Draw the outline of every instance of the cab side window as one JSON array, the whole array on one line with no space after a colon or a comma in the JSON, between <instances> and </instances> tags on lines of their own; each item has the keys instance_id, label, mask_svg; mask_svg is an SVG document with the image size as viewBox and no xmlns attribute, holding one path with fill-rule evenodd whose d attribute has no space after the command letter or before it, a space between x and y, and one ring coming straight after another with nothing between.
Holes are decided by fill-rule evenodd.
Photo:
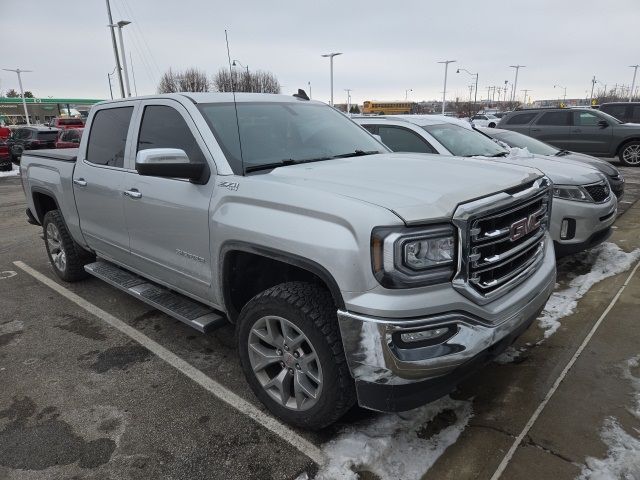
<instances>
[{"instance_id":1,"label":"cab side window","mask_svg":"<svg viewBox=\"0 0 640 480\"><path fill-rule=\"evenodd\" d=\"M389 126L384 126L380 125L378 131L383 143L395 152L437 153L435 149L417 134L405 128Z\"/></svg>"},{"instance_id":2,"label":"cab side window","mask_svg":"<svg viewBox=\"0 0 640 480\"><path fill-rule=\"evenodd\" d=\"M133 110L133 107L120 107L100 110L95 114L89 135L87 151L87 161L94 164L122 168L124 164L124 158L127 135Z\"/></svg>"},{"instance_id":3,"label":"cab side window","mask_svg":"<svg viewBox=\"0 0 640 480\"><path fill-rule=\"evenodd\" d=\"M180 113L172 107L159 105L154 105L145 107L139 133L137 151L154 148L171 148L183 150L189 158L191 163L206 163L205 158L189 127Z\"/></svg>"}]
</instances>

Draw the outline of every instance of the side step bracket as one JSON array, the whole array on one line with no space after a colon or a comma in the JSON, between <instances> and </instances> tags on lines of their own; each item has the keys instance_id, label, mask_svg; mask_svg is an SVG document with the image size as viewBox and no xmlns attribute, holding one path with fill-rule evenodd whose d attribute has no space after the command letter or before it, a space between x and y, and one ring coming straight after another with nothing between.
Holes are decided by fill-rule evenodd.
<instances>
[{"instance_id":1,"label":"side step bracket","mask_svg":"<svg viewBox=\"0 0 640 480\"><path fill-rule=\"evenodd\" d=\"M88 273L131 295L174 318L181 321L203 333L227 324L226 317L207 306L190 298L154 283L106 261L98 261L84 266Z\"/></svg>"}]
</instances>

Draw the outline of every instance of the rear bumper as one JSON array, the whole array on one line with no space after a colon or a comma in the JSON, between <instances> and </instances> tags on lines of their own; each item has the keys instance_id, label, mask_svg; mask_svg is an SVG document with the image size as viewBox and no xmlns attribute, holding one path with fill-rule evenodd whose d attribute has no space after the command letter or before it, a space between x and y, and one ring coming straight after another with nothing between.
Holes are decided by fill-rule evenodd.
<instances>
[{"instance_id":1,"label":"rear bumper","mask_svg":"<svg viewBox=\"0 0 640 480\"><path fill-rule=\"evenodd\" d=\"M465 310L451 310L440 314L408 318L393 318L343 311L337 312L345 352L351 373L355 381L359 406L382 411L402 411L417 407L448 393L461 381L503 350L532 323L544 306L555 285L555 256L552 248L548 248L543 262L538 270L520 286L504 296L503 300L510 299L512 307L495 317L487 311L480 315L471 301ZM447 329L447 334L440 339L420 344L408 344L401 341L399 334L426 330L436 328ZM422 297L425 304L437 301L438 297Z\"/></svg>"}]
</instances>

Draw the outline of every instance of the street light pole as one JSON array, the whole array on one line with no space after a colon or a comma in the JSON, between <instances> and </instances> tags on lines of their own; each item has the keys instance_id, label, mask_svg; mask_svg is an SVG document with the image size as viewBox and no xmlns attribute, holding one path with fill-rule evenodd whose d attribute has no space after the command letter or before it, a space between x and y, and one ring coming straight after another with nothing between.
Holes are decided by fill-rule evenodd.
<instances>
[{"instance_id":1,"label":"street light pole","mask_svg":"<svg viewBox=\"0 0 640 480\"><path fill-rule=\"evenodd\" d=\"M591 82L592 84L590 99L590 106L593 102L593 95L595 84L599 82L596 79L595 75L594 75Z\"/></svg>"},{"instance_id":2,"label":"street light pole","mask_svg":"<svg viewBox=\"0 0 640 480\"><path fill-rule=\"evenodd\" d=\"M113 94L111 80L111 74L109 73L107 74L108 78L108 81L110 93L111 100L113 100Z\"/></svg>"},{"instance_id":3,"label":"street light pole","mask_svg":"<svg viewBox=\"0 0 640 480\"><path fill-rule=\"evenodd\" d=\"M410 89L406 89L405 92L405 101L409 100L408 99L408 92L412 92L414 90Z\"/></svg>"},{"instance_id":4,"label":"street light pole","mask_svg":"<svg viewBox=\"0 0 640 480\"><path fill-rule=\"evenodd\" d=\"M474 105L477 104L477 100L478 82L478 73L472 73L467 70L463 68L458 68L456 72L456 73L460 73L460 71L463 71L475 78L475 88Z\"/></svg>"},{"instance_id":5,"label":"street light pole","mask_svg":"<svg viewBox=\"0 0 640 480\"><path fill-rule=\"evenodd\" d=\"M311 87L311 83L309 80L308 84L309 94L309 98L312 99L312 92Z\"/></svg>"},{"instance_id":6,"label":"street light pole","mask_svg":"<svg viewBox=\"0 0 640 480\"><path fill-rule=\"evenodd\" d=\"M567 104L566 103L566 90L567 88L563 86L559 85L554 85L554 89L557 88L562 88L563 90L563 103Z\"/></svg>"},{"instance_id":7,"label":"street light pole","mask_svg":"<svg viewBox=\"0 0 640 480\"><path fill-rule=\"evenodd\" d=\"M120 61L117 47L114 29L115 27L113 22L109 0L106 0L108 19L109 23L108 23L111 33L112 44L116 63L116 68L118 73L118 77L121 94L121 98L125 98L125 93L123 81Z\"/></svg>"},{"instance_id":8,"label":"street light pole","mask_svg":"<svg viewBox=\"0 0 640 480\"><path fill-rule=\"evenodd\" d=\"M640 65L636 64L637 65L631 65L630 68L634 68L634 73L632 83L630 90L629 100L627 101L631 102L633 97L633 93L634 91L637 73L638 69Z\"/></svg>"},{"instance_id":9,"label":"street light pole","mask_svg":"<svg viewBox=\"0 0 640 480\"><path fill-rule=\"evenodd\" d=\"M520 90L524 92L524 102L523 102L526 106L527 100L527 96L528 92L529 92L533 91L528 89L522 89L524 90Z\"/></svg>"},{"instance_id":10,"label":"street light pole","mask_svg":"<svg viewBox=\"0 0 640 480\"><path fill-rule=\"evenodd\" d=\"M122 28L127 25L131 23L130 21L122 20L116 23L118 24L108 25L111 27L117 27L118 31L120 47L120 51L122 58L122 64L124 72L124 79L126 90L126 96L131 98L131 92L126 59L126 53L124 47Z\"/></svg>"},{"instance_id":11,"label":"street light pole","mask_svg":"<svg viewBox=\"0 0 640 480\"><path fill-rule=\"evenodd\" d=\"M512 102L516 100L515 99L516 93L519 69L521 68L525 68L526 66L517 64L519 65L510 65L511 68L515 68L515 78L513 86L512 101Z\"/></svg>"},{"instance_id":12,"label":"street light pole","mask_svg":"<svg viewBox=\"0 0 640 480\"><path fill-rule=\"evenodd\" d=\"M30 126L30 122L27 108L26 99L25 99L23 86L21 78L21 73L33 72L30 70L22 70L17 68L15 69L2 69L5 71L9 71L14 72L17 74L19 86L21 94L24 112L25 113L26 121L27 126Z\"/></svg>"},{"instance_id":13,"label":"street light pole","mask_svg":"<svg viewBox=\"0 0 640 480\"><path fill-rule=\"evenodd\" d=\"M350 92L353 91L350 89L344 89L347 93L347 114L350 113L350 106L351 96Z\"/></svg>"},{"instance_id":14,"label":"street light pole","mask_svg":"<svg viewBox=\"0 0 640 480\"><path fill-rule=\"evenodd\" d=\"M234 66L235 68L236 64L238 64L242 67L246 69L247 81L246 80L247 86L246 91L249 92L250 90L250 77L249 72L248 65L243 65L240 61L236 60L233 60L232 66Z\"/></svg>"},{"instance_id":15,"label":"street light pole","mask_svg":"<svg viewBox=\"0 0 640 480\"><path fill-rule=\"evenodd\" d=\"M457 61L455 60L447 60L443 61L436 62L445 65L444 83L443 96L442 105L442 109L441 111L444 116L445 111L446 99L447 75L448 71L448 67L449 63L453 63Z\"/></svg>"},{"instance_id":16,"label":"street light pole","mask_svg":"<svg viewBox=\"0 0 640 480\"><path fill-rule=\"evenodd\" d=\"M326 58L327 56L330 60L330 92L331 90L330 105L333 106L334 104L334 97L333 92L334 94L333 81L333 63L334 57L342 54L342 52L331 52L333 53L323 54L321 56Z\"/></svg>"}]
</instances>

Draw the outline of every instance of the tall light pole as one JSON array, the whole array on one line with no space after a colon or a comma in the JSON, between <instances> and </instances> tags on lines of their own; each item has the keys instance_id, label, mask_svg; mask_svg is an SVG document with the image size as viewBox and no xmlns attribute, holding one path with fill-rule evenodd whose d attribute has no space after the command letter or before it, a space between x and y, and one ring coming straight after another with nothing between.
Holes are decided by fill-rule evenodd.
<instances>
[{"instance_id":1,"label":"tall light pole","mask_svg":"<svg viewBox=\"0 0 640 480\"><path fill-rule=\"evenodd\" d=\"M555 85L554 83L554 89L557 88L562 88L564 93L563 94L563 103L566 103L566 87L559 85Z\"/></svg>"},{"instance_id":2,"label":"tall light pole","mask_svg":"<svg viewBox=\"0 0 640 480\"><path fill-rule=\"evenodd\" d=\"M308 81L309 97L311 100L312 98L312 96L311 83L312 82Z\"/></svg>"},{"instance_id":3,"label":"tall light pole","mask_svg":"<svg viewBox=\"0 0 640 480\"><path fill-rule=\"evenodd\" d=\"M528 89L522 89L524 90L520 90L524 92L524 102L523 102L526 106L527 100L527 96L528 92L529 92L533 91Z\"/></svg>"},{"instance_id":4,"label":"tall light pole","mask_svg":"<svg viewBox=\"0 0 640 480\"><path fill-rule=\"evenodd\" d=\"M458 68L456 72L457 73L461 73L459 72L463 71L475 78L475 87L474 106L477 102L478 80L478 73L472 73L467 70L463 68Z\"/></svg>"},{"instance_id":5,"label":"tall light pole","mask_svg":"<svg viewBox=\"0 0 640 480\"><path fill-rule=\"evenodd\" d=\"M515 69L515 78L513 86L512 101L512 102L516 100L515 99L516 93L519 69L521 68L525 68L526 66L517 64L519 65L510 65L510 67Z\"/></svg>"},{"instance_id":6,"label":"tall light pole","mask_svg":"<svg viewBox=\"0 0 640 480\"><path fill-rule=\"evenodd\" d=\"M330 105L333 106L334 102L334 94L333 96L334 91L333 86L333 63L334 57L342 54L342 52L331 52L333 53L323 54L321 56L326 58L327 56L330 60L330 88L331 94L330 101Z\"/></svg>"},{"instance_id":7,"label":"tall light pole","mask_svg":"<svg viewBox=\"0 0 640 480\"><path fill-rule=\"evenodd\" d=\"M118 31L120 47L120 53L122 57L122 64L124 72L124 81L126 89L126 96L131 98L131 92L126 59L126 53L124 47L122 28L127 25L131 23L130 21L122 20L114 24L108 26L113 27L117 27Z\"/></svg>"},{"instance_id":8,"label":"tall light pole","mask_svg":"<svg viewBox=\"0 0 640 480\"><path fill-rule=\"evenodd\" d=\"M250 78L248 65L243 65L240 61L236 60L233 60L232 66L235 67L238 65L246 69L247 81L246 80L247 86L247 93L250 89Z\"/></svg>"},{"instance_id":9,"label":"tall light pole","mask_svg":"<svg viewBox=\"0 0 640 480\"><path fill-rule=\"evenodd\" d=\"M343 90L347 92L347 111L346 113L348 114L350 110L351 94L352 89L345 89Z\"/></svg>"},{"instance_id":10,"label":"tall light pole","mask_svg":"<svg viewBox=\"0 0 640 480\"><path fill-rule=\"evenodd\" d=\"M505 80L504 83L504 102L506 103L507 99L507 95L508 87L507 89L508 81L509 80Z\"/></svg>"},{"instance_id":11,"label":"tall light pole","mask_svg":"<svg viewBox=\"0 0 640 480\"><path fill-rule=\"evenodd\" d=\"M444 83L443 95L442 106L442 114L444 115L445 111L446 97L447 77L448 69L448 64L456 62L456 60L446 60L444 61L440 61L436 63L444 64L445 66Z\"/></svg>"},{"instance_id":12,"label":"tall light pole","mask_svg":"<svg viewBox=\"0 0 640 480\"><path fill-rule=\"evenodd\" d=\"M593 96L595 84L599 82L598 81L594 75L591 81L592 84L590 98L590 106L593 102Z\"/></svg>"},{"instance_id":13,"label":"tall light pole","mask_svg":"<svg viewBox=\"0 0 640 480\"><path fill-rule=\"evenodd\" d=\"M630 90L629 100L627 101L631 102L633 97L633 93L634 91L637 73L638 69L640 65L636 64L637 65L631 65L630 68L634 68L634 73L632 82Z\"/></svg>"},{"instance_id":14,"label":"tall light pole","mask_svg":"<svg viewBox=\"0 0 640 480\"><path fill-rule=\"evenodd\" d=\"M405 101L409 100L408 99L408 92L412 92L414 90L410 89L406 89L405 92Z\"/></svg>"},{"instance_id":15,"label":"tall light pole","mask_svg":"<svg viewBox=\"0 0 640 480\"><path fill-rule=\"evenodd\" d=\"M118 73L118 77L121 94L121 98L125 98L125 93L122 75L121 67L115 35L113 22L109 0L106 0L107 11L108 15L108 25L110 29L111 33L112 44L116 63L116 68Z\"/></svg>"},{"instance_id":16,"label":"tall light pole","mask_svg":"<svg viewBox=\"0 0 640 480\"><path fill-rule=\"evenodd\" d=\"M15 72L17 74L19 86L21 94L22 100L26 121L27 126L30 126L30 122L27 108L26 99L25 99L23 86L21 78L21 73L25 73L32 72L31 70L22 70L18 68L14 69L2 69L5 71Z\"/></svg>"}]
</instances>

